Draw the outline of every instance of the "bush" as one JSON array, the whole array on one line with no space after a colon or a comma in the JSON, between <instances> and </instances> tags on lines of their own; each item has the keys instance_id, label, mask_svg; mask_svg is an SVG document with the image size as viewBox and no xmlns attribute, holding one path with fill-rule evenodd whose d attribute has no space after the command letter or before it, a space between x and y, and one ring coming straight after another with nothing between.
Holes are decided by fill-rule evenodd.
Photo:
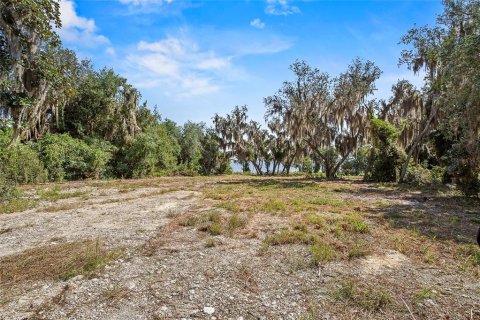
<instances>
[{"instance_id":1,"label":"bush","mask_svg":"<svg viewBox=\"0 0 480 320\"><path fill-rule=\"evenodd\" d=\"M177 166L178 143L170 137L164 125L159 125L140 134L124 148L124 159L119 164L123 166L122 170L126 170L121 174L129 177L138 177L171 174L174 172Z\"/></svg>"},{"instance_id":2,"label":"bush","mask_svg":"<svg viewBox=\"0 0 480 320\"><path fill-rule=\"evenodd\" d=\"M36 143L36 147L43 162L48 172L49 179L53 181L60 181L64 179L70 180L86 178L99 178L105 172L107 163L111 158L111 153L104 151L100 147L92 145L88 145L85 141L73 138L67 134L47 134Z\"/></svg>"},{"instance_id":3,"label":"bush","mask_svg":"<svg viewBox=\"0 0 480 320\"><path fill-rule=\"evenodd\" d=\"M394 126L387 122L379 119L371 119L373 147L370 153L368 169L365 175L365 179L371 181L383 182L396 181L398 172L405 156L403 151L398 148L395 143L398 133Z\"/></svg>"},{"instance_id":4,"label":"bush","mask_svg":"<svg viewBox=\"0 0 480 320\"><path fill-rule=\"evenodd\" d=\"M36 183L46 181L47 175L43 165L38 156L37 152L28 145L22 144L18 144L8 148L1 149L0 159L2 164L0 170L5 180L14 183Z\"/></svg>"}]
</instances>

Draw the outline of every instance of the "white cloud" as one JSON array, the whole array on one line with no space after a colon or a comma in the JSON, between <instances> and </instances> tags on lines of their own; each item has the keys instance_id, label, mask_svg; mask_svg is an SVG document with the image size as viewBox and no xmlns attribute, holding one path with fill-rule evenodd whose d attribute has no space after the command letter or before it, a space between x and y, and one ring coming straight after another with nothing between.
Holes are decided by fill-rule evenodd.
<instances>
[{"instance_id":1,"label":"white cloud","mask_svg":"<svg viewBox=\"0 0 480 320\"><path fill-rule=\"evenodd\" d=\"M249 32L204 31L195 30L198 34L189 32L185 29L180 29L178 35L165 37L156 41L139 41L134 48L129 48L129 53L122 61L123 72L139 89L150 89L157 88L161 89L163 95L181 98L197 96L215 93L239 81L245 81L248 77L244 69L234 63L243 57L251 55L259 55L276 53L290 48L292 43L287 39L267 33Z\"/></svg>"},{"instance_id":2,"label":"white cloud","mask_svg":"<svg viewBox=\"0 0 480 320\"><path fill-rule=\"evenodd\" d=\"M113 57L116 56L116 50L114 48L110 47L106 49L105 52L108 55Z\"/></svg>"},{"instance_id":3,"label":"white cloud","mask_svg":"<svg viewBox=\"0 0 480 320\"><path fill-rule=\"evenodd\" d=\"M287 15L300 13L300 9L298 7L290 5L288 0L266 0L267 4L265 11L267 14L274 15L282 15L287 16Z\"/></svg>"},{"instance_id":4,"label":"white cloud","mask_svg":"<svg viewBox=\"0 0 480 320\"><path fill-rule=\"evenodd\" d=\"M231 67L230 57L219 56L212 51L200 50L198 44L186 38L168 37L155 42L149 42L141 41L137 44L136 52L127 56L127 60L130 65L130 72L133 80L138 87L151 88L160 86L173 95L177 95L182 97L200 95L216 92L220 90L220 85L215 84L222 81L220 79L223 72ZM135 77L139 80L135 82ZM138 77L141 73L141 79Z\"/></svg>"},{"instance_id":5,"label":"white cloud","mask_svg":"<svg viewBox=\"0 0 480 320\"><path fill-rule=\"evenodd\" d=\"M103 44L108 44L111 42L104 36L96 33L97 29L94 20L83 17L77 15L75 8L75 3L71 0L60 0L60 12L62 23L62 27L57 31L63 41L85 47L94 47Z\"/></svg>"},{"instance_id":6,"label":"white cloud","mask_svg":"<svg viewBox=\"0 0 480 320\"><path fill-rule=\"evenodd\" d=\"M265 23L260 20L262 19L257 18L253 20L250 23L251 26L259 29L263 29L265 27Z\"/></svg>"}]
</instances>

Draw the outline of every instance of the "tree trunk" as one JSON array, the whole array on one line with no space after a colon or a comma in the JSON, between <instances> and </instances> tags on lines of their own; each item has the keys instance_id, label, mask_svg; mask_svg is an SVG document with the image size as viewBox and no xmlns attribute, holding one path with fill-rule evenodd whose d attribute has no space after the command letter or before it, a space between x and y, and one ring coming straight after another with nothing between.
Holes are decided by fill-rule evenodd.
<instances>
[{"instance_id":1,"label":"tree trunk","mask_svg":"<svg viewBox=\"0 0 480 320\"><path fill-rule=\"evenodd\" d=\"M402 167L399 180L400 183L404 182L404 180L410 159L413 154L413 153L423 139L426 133L428 132L430 125L435 117L439 107L438 106L434 108L433 109L422 132L414 139L407 155L407 157L405 162Z\"/></svg>"}]
</instances>

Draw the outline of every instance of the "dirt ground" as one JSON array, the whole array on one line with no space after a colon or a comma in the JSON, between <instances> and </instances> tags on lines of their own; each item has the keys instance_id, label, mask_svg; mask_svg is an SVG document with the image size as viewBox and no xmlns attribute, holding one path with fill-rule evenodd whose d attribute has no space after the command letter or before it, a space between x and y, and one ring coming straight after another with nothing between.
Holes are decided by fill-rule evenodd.
<instances>
[{"instance_id":1,"label":"dirt ground","mask_svg":"<svg viewBox=\"0 0 480 320\"><path fill-rule=\"evenodd\" d=\"M480 201L456 196L452 190L417 189L394 185L364 183L356 179L330 181L293 177L275 177L228 176L224 177L183 177L136 180L91 181L23 187L24 199L34 201L35 206L26 211L0 215L0 319L412 319L480 319L480 251L474 243L475 234L480 224Z\"/></svg>"}]
</instances>

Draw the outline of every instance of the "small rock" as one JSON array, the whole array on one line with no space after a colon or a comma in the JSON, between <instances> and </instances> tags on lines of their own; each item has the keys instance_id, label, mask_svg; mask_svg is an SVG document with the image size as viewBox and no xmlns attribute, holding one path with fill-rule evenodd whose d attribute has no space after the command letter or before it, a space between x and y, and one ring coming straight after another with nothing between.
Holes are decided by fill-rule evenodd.
<instances>
[{"instance_id":1,"label":"small rock","mask_svg":"<svg viewBox=\"0 0 480 320\"><path fill-rule=\"evenodd\" d=\"M209 315L211 315L215 312L215 308L207 306L208 307L204 307L203 311L205 311L203 312Z\"/></svg>"},{"instance_id":2,"label":"small rock","mask_svg":"<svg viewBox=\"0 0 480 320\"><path fill-rule=\"evenodd\" d=\"M78 275L70 279L71 282L74 282L82 280L84 277L83 275Z\"/></svg>"}]
</instances>

